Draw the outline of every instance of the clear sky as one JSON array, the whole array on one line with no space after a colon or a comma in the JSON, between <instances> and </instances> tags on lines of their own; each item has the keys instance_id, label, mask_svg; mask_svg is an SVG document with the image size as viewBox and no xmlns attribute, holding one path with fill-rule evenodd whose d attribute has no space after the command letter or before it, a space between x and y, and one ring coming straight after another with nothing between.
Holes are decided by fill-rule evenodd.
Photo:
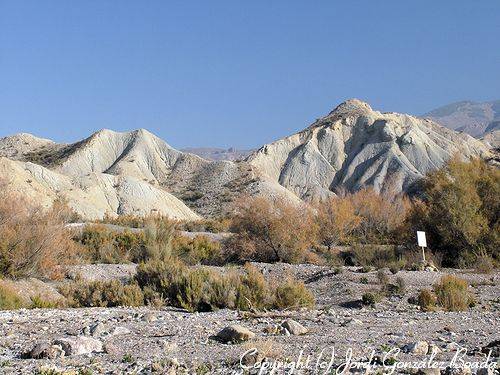
<instances>
[{"instance_id":1,"label":"clear sky","mask_svg":"<svg viewBox=\"0 0 500 375\"><path fill-rule=\"evenodd\" d=\"M479 101L500 99L500 0L494 0L396 0L336 1L254 0L250 1L90 0L0 0L0 136L21 132L29 132L59 141L75 141L103 127L120 131L146 127L177 148L189 146L254 147L300 130L347 98L357 97L367 101L376 109L421 114L438 106L465 99Z\"/></svg>"}]
</instances>

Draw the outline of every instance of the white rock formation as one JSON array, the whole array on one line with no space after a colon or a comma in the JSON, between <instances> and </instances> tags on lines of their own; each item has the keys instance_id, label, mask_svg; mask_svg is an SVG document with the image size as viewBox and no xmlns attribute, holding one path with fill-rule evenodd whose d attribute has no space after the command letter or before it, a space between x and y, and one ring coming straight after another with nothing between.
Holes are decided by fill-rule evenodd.
<instances>
[{"instance_id":1,"label":"white rock formation","mask_svg":"<svg viewBox=\"0 0 500 375\"><path fill-rule=\"evenodd\" d=\"M489 146L465 134L460 134L440 126L432 121L395 113L381 113L373 110L366 103L353 99L339 105L335 110L300 132L264 146L243 161L209 161L195 155L178 151L159 138L143 129L122 133L109 130L102 130L79 142L72 144L59 144L27 134L20 134L0 139L0 161L0 178L7 179L11 188L48 207L59 196L65 197L73 208L85 218L98 218L104 215L135 214L142 215L157 212L176 218L190 220L206 215L224 214L234 200L245 195L256 195L284 199L292 203L300 203L300 199L320 199L334 194L339 190L354 191L370 185L377 190L409 191L414 181L440 166L456 153L464 158L474 157L495 158Z\"/></svg>"},{"instance_id":2,"label":"white rock formation","mask_svg":"<svg viewBox=\"0 0 500 375\"><path fill-rule=\"evenodd\" d=\"M488 148L481 142L466 134L460 134L442 127L431 121L396 113L382 113L374 111L367 103L354 99L341 104L327 116L318 120L305 130L262 147L248 158L249 163L272 179L304 199L328 196L340 189L354 191L370 185L378 191L389 189L396 191L408 190L413 182L430 171L440 167L447 160L456 154L465 158L485 156L489 155Z\"/></svg>"},{"instance_id":3,"label":"white rock formation","mask_svg":"<svg viewBox=\"0 0 500 375\"><path fill-rule=\"evenodd\" d=\"M113 216L124 214L146 215L153 213L163 214L176 219L189 220L195 220L201 218L181 201L162 189L133 177L125 176L115 176L107 174L97 173L71 178L48 169L42 166L27 162L14 161L6 158L0 158L0 175L6 184L5 189L19 193L29 200L48 207L57 199L61 197L67 200L70 207L85 219L100 219L106 214Z\"/></svg>"}]
</instances>

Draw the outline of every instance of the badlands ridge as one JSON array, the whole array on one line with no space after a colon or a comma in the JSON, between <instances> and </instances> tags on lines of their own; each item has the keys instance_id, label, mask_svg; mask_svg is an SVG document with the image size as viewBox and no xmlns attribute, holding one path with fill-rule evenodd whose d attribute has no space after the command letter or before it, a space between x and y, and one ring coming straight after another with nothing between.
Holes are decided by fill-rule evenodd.
<instances>
[{"instance_id":1,"label":"badlands ridge","mask_svg":"<svg viewBox=\"0 0 500 375\"><path fill-rule=\"evenodd\" d=\"M176 150L161 139L143 129L124 133L102 130L81 141L71 144L59 144L24 133L0 138L0 176L4 188L18 192L30 199L49 207L58 197L63 197L76 212L86 219L94 219L109 215L161 213L177 219L195 220L203 216L219 215L229 208L233 201L243 195L278 197L294 202L322 199L342 190L354 191L370 185L378 191L390 190L397 192L411 190L413 184L426 173L439 167L452 156L457 155L463 158L479 157L489 159L495 157L489 145L466 134L447 129L430 120L397 113L381 113L372 109L367 103L354 99L343 103L327 115L300 132L263 146L241 161L210 161L193 154Z\"/></svg>"}]
</instances>

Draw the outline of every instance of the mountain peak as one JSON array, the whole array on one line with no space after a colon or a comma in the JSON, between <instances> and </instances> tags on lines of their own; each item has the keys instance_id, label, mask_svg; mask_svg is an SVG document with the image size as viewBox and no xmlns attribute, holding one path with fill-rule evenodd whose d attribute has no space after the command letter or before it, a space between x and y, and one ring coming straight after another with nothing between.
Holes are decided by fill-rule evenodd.
<instances>
[{"instance_id":1,"label":"mountain peak","mask_svg":"<svg viewBox=\"0 0 500 375\"><path fill-rule=\"evenodd\" d=\"M372 111L371 107L368 103L358 99L353 98L345 101L338 105L330 114L341 115L358 114L356 113L363 112Z\"/></svg>"}]
</instances>

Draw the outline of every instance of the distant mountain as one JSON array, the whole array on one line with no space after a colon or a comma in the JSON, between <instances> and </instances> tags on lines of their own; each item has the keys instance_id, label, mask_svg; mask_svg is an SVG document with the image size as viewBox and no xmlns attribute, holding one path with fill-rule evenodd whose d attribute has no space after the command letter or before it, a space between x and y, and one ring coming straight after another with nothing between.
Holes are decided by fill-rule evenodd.
<instances>
[{"instance_id":1,"label":"distant mountain","mask_svg":"<svg viewBox=\"0 0 500 375\"><path fill-rule=\"evenodd\" d=\"M261 196L284 199L297 205L303 200L315 200L330 196L340 191L354 191L369 186L378 191L390 190L396 192L407 191L417 179L440 166L455 154L464 158L477 157L492 158L492 153L486 144L466 134L457 133L430 120L397 113L381 113L372 109L367 103L354 99L343 103L302 131L264 146L250 154L245 160L233 161L225 160L211 161L191 153L176 150L161 139L143 129L120 133L104 129L83 140L70 144L59 144L27 134L21 134L0 138L0 188L13 190L32 200L47 206L59 197L65 198L73 209L85 218L92 219L110 215L159 213L183 220L195 220L202 216L214 216L226 213L236 199L245 196ZM224 153L235 153L234 149Z\"/></svg>"},{"instance_id":2,"label":"distant mountain","mask_svg":"<svg viewBox=\"0 0 500 375\"><path fill-rule=\"evenodd\" d=\"M218 161L219 160L228 160L233 161L242 160L246 158L253 150L240 150L233 148L224 149L220 148L201 147L199 148L189 148L181 149L181 151L191 153L199 156L205 159L210 160Z\"/></svg>"},{"instance_id":3,"label":"distant mountain","mask_svg":"<svg viewBox=\"0 0 500 375\"><path fill-rule=\"evenodd\" d=\"M495 101L483 102L462 101L443 106L426 113L423 117L429 118L448 128L458 131L463 131L475 137L479 138L496 129L498 130L498 123L500 120L500 100Z\"/></svg>"}]
</instances>

